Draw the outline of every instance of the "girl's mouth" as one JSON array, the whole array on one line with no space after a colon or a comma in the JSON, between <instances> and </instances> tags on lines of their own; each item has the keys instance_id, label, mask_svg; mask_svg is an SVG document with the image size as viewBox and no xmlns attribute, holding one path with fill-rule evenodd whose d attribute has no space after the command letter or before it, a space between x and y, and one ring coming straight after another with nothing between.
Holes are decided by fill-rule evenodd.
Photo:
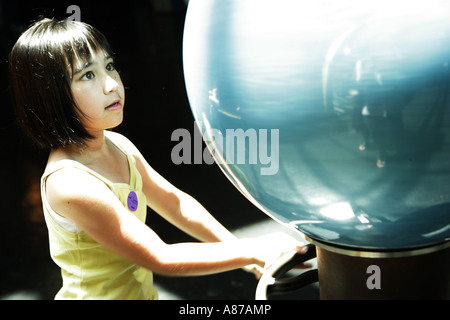
<instances>
[{"instance_id":1,"label":"girl's mouth","mask_svg":"<svg viewBox=\"0 0 450 320\"><path fill-rule=\"evenodd\" d=\"M114 111L122 109L122 105L121 105L120 101L117 101L113 103L105 108L105 110Z\"/></svg>"}]
</instances>

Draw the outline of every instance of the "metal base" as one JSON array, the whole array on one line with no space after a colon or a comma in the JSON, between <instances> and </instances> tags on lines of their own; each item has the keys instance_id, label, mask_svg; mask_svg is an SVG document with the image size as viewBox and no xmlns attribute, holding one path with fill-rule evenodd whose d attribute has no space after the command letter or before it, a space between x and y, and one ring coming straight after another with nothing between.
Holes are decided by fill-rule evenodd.
<instances>
[{"instance_id":1,"label":"metal base","mask_svg":"<svg viewBox=\"0 0 450 320\"><path fill-rule=\"evenodd\" d=\"M343 253L338 250L330 250L329 246L325 249L316 242L317 258L320 292L321 299L390 299L450 299L450 249L447 245L439 247L441 250L427 250L428 253L421 254L404 252L400 255L393 253L388 257L380 255L376 257L368 257L363 254L351 254Z\"/></svg>"}]
</instances>

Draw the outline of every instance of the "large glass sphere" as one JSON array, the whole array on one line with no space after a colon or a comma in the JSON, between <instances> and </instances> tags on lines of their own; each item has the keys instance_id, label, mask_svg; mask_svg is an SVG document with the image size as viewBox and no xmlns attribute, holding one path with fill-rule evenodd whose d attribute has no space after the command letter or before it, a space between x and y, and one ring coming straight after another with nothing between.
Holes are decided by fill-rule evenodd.
<instances>
[{"instance_id":1,"label":"large glass sphere","mask_svg":"<svg viewBox=\"0 0 450 320\"><path fill-rule=\"evenodd\" d=\"M289 225L315 240L337 246L375 250L391 250L424 247L450 240L450 18L449 1L384 1L221 0L190 0L185 26L183 55L186 86L191 107L197 124L216 161L230 180L249 200L274 219Z\"/></svg>"}]
</instances>

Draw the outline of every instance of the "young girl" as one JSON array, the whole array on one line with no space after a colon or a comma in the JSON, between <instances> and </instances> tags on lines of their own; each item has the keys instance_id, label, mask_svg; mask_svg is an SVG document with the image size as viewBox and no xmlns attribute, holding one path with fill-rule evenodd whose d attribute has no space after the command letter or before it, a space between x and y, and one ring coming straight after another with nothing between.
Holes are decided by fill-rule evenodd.
<instances>
[{"instance_id":1,"label":"young girl","mask_svg":"<svg viewBox=\"0 0 450 320\"><path fill-rule=\"evenodd\" d=\"M269 265L284 252L292 250L303 251L301 243L285 235L275 234L246 239L237 239L211 216L197 201L173 186L151 168L140 152L125 136L107 130L117 126L122 122L125 99L124 87L114 64L114 55L105 37L92 26L75 21L44 19L35 23L19 38L10 54L10 79L13 101L19 120L28 134L39 146L50 149L48 163L41 181L41 193L45 217L49 233L51 257L62 270L63 286L55 298L66 299L157 299L157 293L153 285L152 272L167 275L201 275L221 272L238 268L256 269ZM179 228L204 243L165 244L145 223L147 204L160 215Z\"/></svg>"}]
</instances>

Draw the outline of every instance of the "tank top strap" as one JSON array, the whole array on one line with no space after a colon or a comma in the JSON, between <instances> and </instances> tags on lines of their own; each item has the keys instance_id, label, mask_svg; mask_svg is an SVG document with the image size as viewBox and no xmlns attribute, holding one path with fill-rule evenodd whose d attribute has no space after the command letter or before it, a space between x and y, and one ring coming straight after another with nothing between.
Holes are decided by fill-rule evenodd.
<instances>
[{"instance_id":1,"label":"tank top strap","mask_svg":"<svg viewBox=\"0 0 450 320\"><path fill-rule=\"evenodd\" d=\"M137 169L134 157L129 153L126 153L128 160L130 171L130 182L129 182L131 187L136 190L141 190L142 188L142 179Z\"/></svg>"},{"instance_id":2,"label":"tank top strap","mask_svg":"<svg viewBox=\"0 0 450 320\"><path fill-rule=\"evenodd\" d=\"M114 189L114 184L108 179L93 170L82 164L74 160L68 159L64 159L59 161L58 161L53 164L49 166L48 166L43 175L42 178L44 180L53 173L58 171L64 168L71 167L79 169L84 171L92 175L100 180L104 183L112 190Z\"/></svg>"},{"instance_id":3,"label":"tank top strap","mask_svg":"<svg viewBox=\"0 0 450 320\"><path fill-rule=\"evenodd\" d=\"M136 166L136 162L132 154L125 148L123 146L120 142L115 139L115 134L112 132L106 130L105 132L105 136L120 150L127 156L127 158L129 166L130 176L130 180L129 182L131 187L136 190L141 190L142 188L142 179L139 172L138 171Z\"/></svg>"}]
</instances>

